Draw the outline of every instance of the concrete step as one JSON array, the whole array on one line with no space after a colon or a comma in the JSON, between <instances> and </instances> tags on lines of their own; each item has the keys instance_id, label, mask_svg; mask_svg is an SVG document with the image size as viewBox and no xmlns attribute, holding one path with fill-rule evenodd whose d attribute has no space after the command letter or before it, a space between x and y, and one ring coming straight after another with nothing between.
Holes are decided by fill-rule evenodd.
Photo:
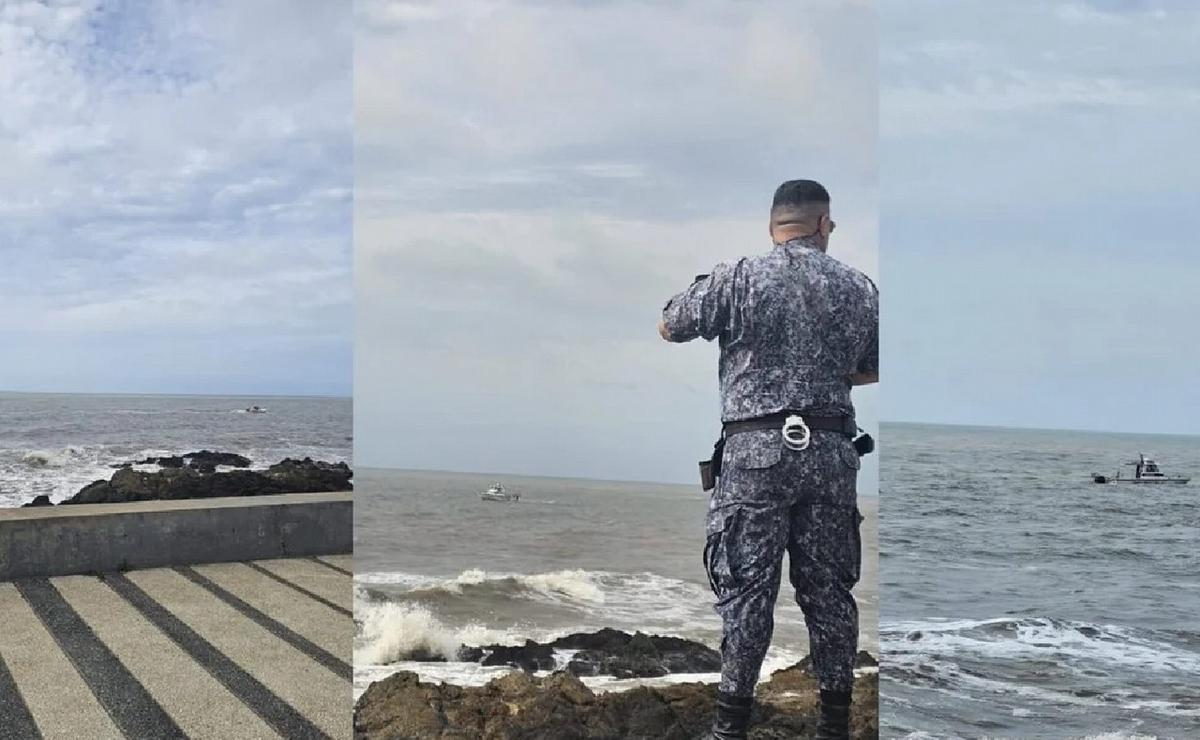
<instances>
[{"instance_id":1,"label":"concrete step","mask_svg":"<svg viewBox=\"0 0 1200 740\"><path fill-rule=\"evenodd\" d=\"M328 557L176 567L87 576L67 576L0 583L0 738L350 738L352 710L351 659L354 628L349 609L351 587L350 559Z\"/></svg>"}]
</instances>

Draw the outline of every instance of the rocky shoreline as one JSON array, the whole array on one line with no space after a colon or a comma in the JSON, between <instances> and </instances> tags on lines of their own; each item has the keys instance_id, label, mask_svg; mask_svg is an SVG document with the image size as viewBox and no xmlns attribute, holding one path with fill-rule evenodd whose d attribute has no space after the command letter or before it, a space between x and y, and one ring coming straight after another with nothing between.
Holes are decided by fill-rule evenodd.
<instances>
[{"instance_id":1,"label":"rocky shoreline","mask_svg":"<svg viewBox=\"0 0 1200 740\"><path fill-rule=\"evenodd\" d=\"M115 465L116 470L109 480L98 480L84 487L58 505L133 502L137 501L252 496L292 493L352 491L353 472L346 463L315 461L307 457L302 460L287 458L261 471L247 469L252 461L238 454L203 450L176 456L150 458ZM40 495L23 507L54 506L47 495ZM134 465L158 465L158 471L136 470ZM218 465L234 469L220 471Z\"/></svg>"},{"instance_id":2,"label":"rocky shoreline","mask_svg":"<svg viewBox=\"0 0 1200 740\"><path fill-rule=\"evenodd\" d=\"M574 674L563 670L540 679L522 670L500 677L479 688L422 682L414 672L402 671L370 685L356 703L354 718L355 740L479 738L483 740L616 740L621 738L688 740L704 736L715 710L715 684L690 683L603 693L593 692ZM816 722L818 687L806 660L776 673L758 687L751 740L772 740L812 737ZM861 670L856 677L850 737L860 740L878 739L878 672ZM874 658L860 652L860 664L874 666Z\"/></svg>"}]
</instances>

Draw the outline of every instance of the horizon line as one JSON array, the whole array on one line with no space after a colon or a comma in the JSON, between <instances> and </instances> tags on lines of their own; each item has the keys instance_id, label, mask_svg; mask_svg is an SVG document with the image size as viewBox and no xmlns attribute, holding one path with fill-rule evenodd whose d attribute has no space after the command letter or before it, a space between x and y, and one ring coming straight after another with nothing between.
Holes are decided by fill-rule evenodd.
<instances>
[{"instance_id":1,"label":"horizon line","mask_svg":"<svg viewBox=\"0 0 1200 740\"><path fill-rule=\"evenodd\" d=\"M184 392L137 392L127 391L123 392L105 391L101 392L81 391L46 391L12 390L0 389L0 394L21 395L113 396L185 397L216 398L313 398L346 399L353 400L353 394L270 393L253 394L247 393L206 393Z\"/></svg>"},{"instance_id":2,"label":"horizon line","mask_svg":"<svg viewBox=\"0 0 1200 740\"><path fill-rule=\"evenodd\" d=\"M1126 434L1150 436L1176 436L1191 437L1200 436L1200 432L1151 432L1131 430L1094 429L1070 427L1050 427L1022 426L1007 424L995 424L923 421L888 419L880 419L878 424L899 424L975 428L1023 431L1074 432L1093 434Z\"/></svg>"},{"instance_id":3,"label":"horizon line","mask_svg":"<svg viewBox=\"0 0 1200 740\"><path fill-rule=\"evenodd\" d=\"M360 465L356 463L354 467L356 477L359 471L373 471L442 474L485 476L511 476L554 480L575 481L584 481L638 485L656 485L678 487L700 486L698 482L659 481L636 479L602 478L575 476L490 471L486 472L441 469L435 468L383 467L367 465ZM878 494L858 492L860 497L877 498ZM708 496L710 492L702 492Z\"/></svg>"}]
</instances>

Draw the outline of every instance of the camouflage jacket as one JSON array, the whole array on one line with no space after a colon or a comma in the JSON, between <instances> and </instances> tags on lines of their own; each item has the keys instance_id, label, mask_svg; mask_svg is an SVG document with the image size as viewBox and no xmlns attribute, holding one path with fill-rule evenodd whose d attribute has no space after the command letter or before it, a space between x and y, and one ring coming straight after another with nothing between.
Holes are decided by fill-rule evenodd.
<instances>
[{"instance_id":1,"label":"camouflage jacket","mask_svg":"<svg viewBox=\"0 0 1200 740\"><path fill-rule=\"evenodd\" d=\"M701 337L707 340L720 339L719 379L723 421L743 420L786 410L808 411L818 415L855 414L850 397L850 374L862 372L878 372L878 292L870 278L821 251L811 240L799 238L774 247L770 252L719 265L708 275L699 275L690 287L667 302L662 315L671 341L682 342Z\"/></svg>"}]
</instances>

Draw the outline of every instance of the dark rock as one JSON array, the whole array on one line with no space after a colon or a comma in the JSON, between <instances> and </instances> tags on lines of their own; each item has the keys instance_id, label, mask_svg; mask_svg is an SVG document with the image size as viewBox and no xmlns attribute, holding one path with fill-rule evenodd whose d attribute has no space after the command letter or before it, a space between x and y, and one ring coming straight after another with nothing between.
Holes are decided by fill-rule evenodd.
<instances>
[{"instance_id":1,"label":"dark rock","mask_svg":"<svg viewBox=\"0 0 1200 740\"><path fill-rule=\"evenodd\" d=\"M164 468L180 468L184 467L184 460L182 456L168 456L166 457L148 457L143 460L132 463L126 463L123 467L127 467L132 464L143 465L154 464Z\"/></svg>"},{"instance_id":2,"label":"dark rock","mask_svg":"<svg viewBox=\"0 0 1200 740\"><path fill-rule=\"evenodd\" d=\"M22 508L31 507L53 506L54 504L50 500L49 496L45 494L38 494L33 500L22 505Z\"/></svg>"},{"instance_id":3,"label":"dark rock","mask_svg":"<svg viewBox=\"0 0 1200 740\"><path fill-rule=\"evenodd\" d=\"M492 666L509 665L530 672L555 669L555 661L551 645L540 644L532 640L527 640L523 646L515 646L493 645L482 648L485 655L480 663L485 666Z\"/></svg>"},{"instance_id":4,"label":"dark rock","mask_svg":"<svg viewBox=\"0 0 1200 740\"><path fill-rule=\"evenodd\" d=\"M132 464L143 465L155 464L163 468L178 468L189 467L205 472L214 472L217 465L222 465L240 468L246 468L250 466L252 461L244 456L233 453L202 450L175 456L147 457L146 459L113 467L126 467Z\"/></svg>"},{"instance_id":5,"label":"dark rock","mask_svg":"<svg viewBox=\"0 0 1200 740\"><path fill-rule=\"evenodd\" d=\"M207 453L202 468L170 465L156 472L145 472L127 468L116 471L109 481L97 481L85 487L62 503L67 504L92 503L116 503L138 501L267 495L289 493L342 491L351 489L352 470L344 463L285 460L267 471L236 470L216 473L213 455L224 455L228 453ZM176 458L158 458L173 463ZM180 457L189 459L198 452ZM232 458L220 457L227 462Z\"/></svg>"},{"instance_id":6,"label":"dark rock","mask_svg":"<svg viewBox=\"0 0 1200 740\"><path fill-rule=\"evenodd\" d=\"M489 645L478 648L463 646L458 655L460 660L488 665L509 665L529 671L552 670L556 667L553 655L555 650L576 650L565 670L577 676L611 675L618 678L657 677L675 673L705 673L719 671L720 655L716 650L697 642L680 638L649 635L639 632L632 635L623 631L606 628L593 633L575 633L544 644L529 640L522 646Z\"/></svg>"},{"instance_id":7,"label":"dark rock","mask_svg":"<svg viewBox=\"0 0 1200 740\"><path fill-rule=\"evenodd\" d=\"M514 672L480 687L465 688L447 684L423 684L414 673L400 672L371 685L355 705L354 725L355 739L384 738L444 739L469 737L490 740L551 740L643 738L690 740L708 731L715 705L715 685L695 683L595 694L576 677L563 671L538 680L523 672ZM818 695L816 680L802 671L791 669L778 672L759 686L750 740L777 740L812 737L816 719ZM850 736L859 740L878 738L877 673L856 677Z\"/></svg>"},{"instance_id":8,"label":"dark rock","mask_svg":"<svg viewBox=\"0 0 1200 740\"><path fill-rule=\"evenodd\" d=\"M457 659L461 662L480 662L487 656L483 648L462 645L457 652Z\"/></svg>"},{"instance_id":9,"label":"dark rock","mask_svg":"<svg viewBox=\"0 0 1200 740\"><path fill-rule=\"evenodd\" d=\"M218 465L222 465L245 469L251 465L251 459L232 453L202 450L181 456L188 461L188 465L192 467L207 467L214 468Z\"/></svg>"},{"instance_id":10,"label":"dark rock","mask_svg":"<svg viewBox=\"0 0 1200 740\"><path fill-rule=\"evenodd\" d=\"M302 460L288 458L268 468L265 476L292 490L298 490L298 486L305 486L304 490L311 492L352 490L352 470L345 462L333 463L313 460L307 457Z\"/></svg>"},{"instance_id":11,"label":"dark rock","mask_svg":"<svg viewBox=\"0 0 1200 740\"><path fill-rule=\"evenodd\" d=\"M616 630L605 629L595 633L578 633L561 638L551 643L554 648L578 650L567 666L567 671L580 676L611 675L620 678L654 677L677 673L706 673L720 670L720 655L716 650L697 642L676 637L648 635L640 632L633 635Z\"/></svg>"}]
</instances>

